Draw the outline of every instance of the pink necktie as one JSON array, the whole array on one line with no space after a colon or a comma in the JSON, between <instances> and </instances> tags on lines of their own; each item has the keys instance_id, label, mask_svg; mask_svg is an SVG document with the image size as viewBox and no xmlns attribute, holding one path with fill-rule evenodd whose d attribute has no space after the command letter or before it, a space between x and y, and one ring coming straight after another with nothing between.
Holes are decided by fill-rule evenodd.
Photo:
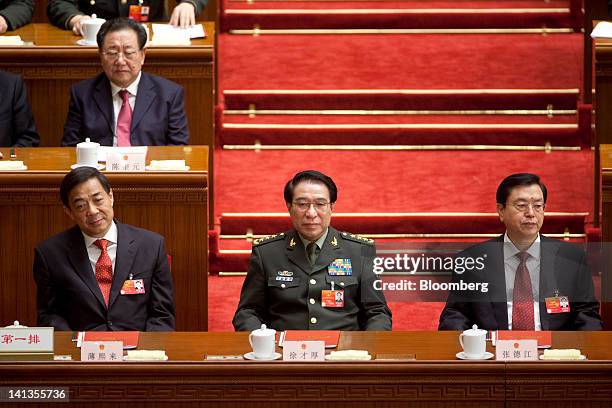
<instances>
[{"instance_id":1,"label":"pink necktie","mask_svg":"<svg viewBox=\"0 0 612 408\"><path fill-rule=\"evenodd\" d=\"M512 330L528 330L532 331L535 329L534 324L534 307L531 281L528 269L526 263L529 254L525 252L520 252L517 256L520 260L515 277L513 295L512 320Z\"/></svg>"},{"instance_id":2,"label":"pink necktie","mask_svg":"<svg viewBox=\"0 0 612 408\"><path fill-rule=\"evenodd\" d=\"M112 284L112 262L108 253L107 250L108 241L104 239L98 239L93 243L101 249L101 253L96 263L96 268L95 275L106 305L108 307L110 292Z\"/></svg>"},{"instance_id":3,"label":"pink necktie","mask_svg":"<svg viewBox=\"0 0 612 408\"><path fill-rule=\"evenodd\" d=\"M131 107L129 103L129 92L125 90L120 90L119 94L122 99L122 104L118 115L117 122L117 143L119 147L127 146L131 146L130 137L130 132L132 116L132 111Z\"/></svg>"}]
</instances>

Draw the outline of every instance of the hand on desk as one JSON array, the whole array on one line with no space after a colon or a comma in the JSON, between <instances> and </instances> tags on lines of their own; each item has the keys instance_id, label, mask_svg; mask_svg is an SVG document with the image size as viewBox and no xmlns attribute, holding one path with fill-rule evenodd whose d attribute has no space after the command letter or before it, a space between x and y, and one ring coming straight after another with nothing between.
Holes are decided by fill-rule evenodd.
<instances>
[{"instance_id":1,"label":"hand on desk","mask_svg":"<svg viewBox=\"0 0 612 408\"><path fill-rule=\"evenodd\" d=\"M73 17L69 21L68 25L72 30L75 35L83 35L82 28L82 24L86 19L90 19L91 17L87 15L77 15Z\"/></svg>"},{"instance_id":2,"label":"hand on desk","mask_svg":"<svg viewBox=\"0 0 612 408\"><path fill-rule=\"evenodd\" d=\"M175 7L170 18L169 24L176 26L180 26L182 28L186 28L195 24L195 7L192 3L186 2L182 2Z\"/></svg>"},{"instance_id":3,"label":"hand on desk","mask_svg":"<svg viewBox=\"0 0 612 408\"><path fill-rule=\"evenodd\" d=\"M8 27L8 25L4 17L2 16L0 16L0 34L2 34L7 31Z\"/></svg>"}]
</instances>

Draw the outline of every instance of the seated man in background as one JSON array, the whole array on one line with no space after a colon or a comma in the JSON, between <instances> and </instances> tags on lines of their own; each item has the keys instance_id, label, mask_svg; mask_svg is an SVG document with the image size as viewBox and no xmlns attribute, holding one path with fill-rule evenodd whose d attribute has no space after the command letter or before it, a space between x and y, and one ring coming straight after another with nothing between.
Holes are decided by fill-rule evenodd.
<instances>
[{"instance_id":1,"label":"seated man in background","mask_svg":"<svg viewBox=\"0 0 612 408\"><path fill-rule=\"evenodd\" d=\"M163 237L152 232L116 222L113 209L114 197L108 181L96 168L81 167L73 170L64 177L60 187L60 196L66 213L77 225L38 244L35 250L33 272L37 287L37 325L42 326L52 326L59 330L85 331L90 330L115 331L124 330L147 331L173 331L175 325L172 278L167 259Z\"/></svg>"},{"instance_id":2,"label":"seated man in background","mask_svg":"<svg viewBox=\"0 0 612 408\"><path fill-rule=\"evenodd\" d=\"M34 0L0 0L0 35L8 31L14 30L26 24L29 24L32 20L34 5Z\"/></svg>"},{"instance_id":3,"label":"seated man in background","mask_svg":"<svg viewBox=\"0 0 612 408\"><path fill-rule=\"evenodd\" d=\"M27 94L24 83L20 77L11 73L0 71L0 146L5 147L30 147L39 145L39 137L28 101Z\"/></svg>"},{"instance_id":4,"label":"seated man in background","mask_svg":"<svg viewBox=\"0 0 612 408\"><path fill-rule=\"evenodd\" d=\"M146 32L141 25L127 18L118 18L104 23L98 33L97 38L102 67L104 72L93 78L82 81L72 86L68 114L65 124L62 146L73 146L87 138L106 146L169 145L184 145L189 143L189 133L184 108L184 92L181 86L164 78L146 73L141 70L145 57Z\"/></svg>"},{"instance_id":5,"label":"seated man in background","mask_svg":"<svg viewBox=\"0 0 612 408\"><path fill-rule=\"evenodd\" d=\"M75 35L83 35L81 27L84 20L89 19L94 13L98 18L109 19L120 17L131 17L138 21L164 21L168 20L166 12L166 2L162 0L147 0L143 1L133 0L49 0L47 7L47 15L51 23L59 28L72 30ZM176 26L187 27L195 24L195 17L200 14L206 5L207 0L179 0L172 13L169 23Z\"/></svg>"},{"instance_id":6,"label":"seated man in background","mask_svg":"<svg viewBox=\"0 0 612 408\"><path fill-rule=\"evenodd\" d=\"M372 240L335 230L330 224L334 204L337 197L337 187L331 178L317 171L308 170L298 173L285 186L284 197L295 230L263 238L254 241L247 275L242 288L239 304L233 320L234 328L238 331L249 331L259 328L264 323L271 328L279 330L391 330L391 314L382 292L374 289L373 284L377 278L373 271L373 263L376 251Z\"/></svg>"},{"instance_id":7,"label":"seated man in background","mask_svg":"<svg viewBox=\"0 0 612 408\"><path fill-rule=\"evenodd\" d=\"M602 323L599 313L599 304L595 298L592 279L584 251L572 244L547 238L538 233L543 223L548 190L537 175L526 173L517 173L509 176L502 181L497 190L497 211L506 228L505 234L497 238L474 246L461 253L460 257L476 259L480 258L485 266L461 273L453 272L453 281L488 282L488 291L484 293L465 291L450 292L439 322L439 330L465 330L476 324L479 328L489 330L602 330Z\"/></svg>"}]
</instances>

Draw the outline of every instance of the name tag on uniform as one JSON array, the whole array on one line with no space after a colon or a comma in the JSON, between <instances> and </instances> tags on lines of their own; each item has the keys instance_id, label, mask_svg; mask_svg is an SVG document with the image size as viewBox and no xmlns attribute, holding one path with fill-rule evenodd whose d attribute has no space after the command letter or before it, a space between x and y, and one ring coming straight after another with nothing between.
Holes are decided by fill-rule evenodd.
<instances>
[{"instance_id":1,"label":"name tag on uniform","mask_svg":"<svg viewBox=\"0 0 612 408\"><path fill-rule=\"evenodd\" d=\"M292 282L294 278L293 277L293 273L292 271L288 271L285 270L281 271L277 271L277 275L275 279L277 281L279 281Z\"/></svg>"},{"instance_id":2,"label":"name tag on uniform","mask_svg":"<svg viewBox=\"0 0 612 408\"><path fill-rule=\"evenodd\" d=\"M570 312L570 307L569 300L567 296L556 296L554 297L545 298L546 308L548 313L551 314L562 313L566 313Z\"/></svg>"},{"instance_id":3,"label":"name tag on uniform","mask_svg":"<svg viewBox=\"0 0 612 408\"><path fill-rule=\"evenodd\" d=\"M144 294L145 292L144 283L144 279L139 279L135 280L133 279L129 279L124 282L120 292L121 295L129 295Z\"/></svg>"},{"instance_id":4,"label":"name tag on uniform","mask_svg":"<svg viewBox=\"0 0 612 408\"><path fill-rule=\"evenodd\" d=\"M332 308L344 307L344 290L322 290L321 295L321 303L323 307L328 307Z\"/></svg>"},{"instance_id":5,"label":"name tag on uniform","mask_svg":"<svg viewBox=\"0 0 612 408\"><path fill-rule=\"evenodd\" d=\"M352 272L351 259L335 259L328 267L328 275L333 276L351 276Z\"/></svg>"}]
</instances>

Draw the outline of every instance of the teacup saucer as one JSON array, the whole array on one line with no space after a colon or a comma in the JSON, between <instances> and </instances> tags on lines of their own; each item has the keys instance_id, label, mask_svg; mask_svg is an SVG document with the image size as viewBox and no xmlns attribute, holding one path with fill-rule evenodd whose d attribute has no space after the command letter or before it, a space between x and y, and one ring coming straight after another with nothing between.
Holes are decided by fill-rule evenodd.
<instances>
[{"instance_id":1,"label":"teacup saucer","mask_svg":"<svg viewBox=\"0 0 612 408\"><path fill-rule=\"evenodd\" d=\"M267 358L256 358L253 352L249 352L245 354L244 353L243 357L248 360L265 361L271 361L276 360L282 357L283 356L279 353L275 352L274 355Z\"/></svg>"},{"instance_id":2,"label":"teacup saucer","mask_svg":"<svg viewBox=\"0 0 612 408\"><path fill-rule=\"evenodd\" d=\"M495 354L489 352L485 352L482 356L476 357L468 357L463 351L458 353L457 352L456 356L458 359L465 360L487 360L493 357L494 355Z\"/></svg>"},{"instance_id":3,"label":"teacup saucer","mask_svg":"<svg viewBox=\"0 0 612 408\"><path fill-rule=\"evenodd\" d=\"M79 45L84 46L97 46L97 42L96 41L90 42L83 38L77 41L78 46Z\"/></svg>"}]
</instances>

